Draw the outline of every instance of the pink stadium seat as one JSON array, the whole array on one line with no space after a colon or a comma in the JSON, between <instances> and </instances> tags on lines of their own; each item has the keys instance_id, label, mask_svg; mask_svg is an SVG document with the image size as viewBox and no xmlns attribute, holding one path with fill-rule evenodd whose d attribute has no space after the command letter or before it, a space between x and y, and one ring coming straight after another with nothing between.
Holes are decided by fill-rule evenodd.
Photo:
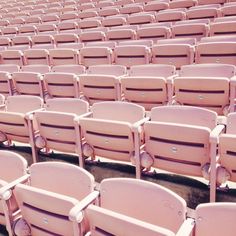
<instances>
[{"instance_id":1,"label":"pink stadium seat","mask_svg":"<svg viewBox=\"0 0 236 236\"><path fill-rule=\"evenodd\" d=\"M198 4L200 5L215 4L223 4L227 1L225 0L198 0Z\"/></svg>"},{"instance_id":2,"label":"pink stadium seat","mask_svg":"<svg viewBox=\"0 0 236 236\"><path fill-rule=\"evenodd\" d=\"M235 81L234 77L235 73L235 68L233 65L215 64L200 64L198 65L193 65L183 66L178 76L174 80L175 96L175 100L178 104L195 106L202 107L213 110L219 115L228 114L226 113L230 111L234 111L234 106L235 92L233 92L235 89Z\"/></svg>"},{"instance_id":3,"label":"pink stadium seat","mask_svg":"<svg viewBox=\"0 0 236 236\"><path fill-rule=\"evenodd\" d=\"M1 64L15 64L21 66L23 65L23 55L22 51L18 50L7 50L0 52L1 58Z\"/></svg>"},{"instance_id":4,"label":"pink stadium seat","mask_svg":"<svg viewBox=\"0 0 236 236\"><path fill-rule=\"evenodd\" d=\"M156 42L157 40L162 39L170 38L171 36L171 32L170 28L163 26L159 26L151 27L151 26L149 27L141 28L137 30L137 38L140 39L150 39Z\"/></svg>"},{"instance_id":5,"label":"pink stadium seat","mask_svg":"<svg viewBox=\"0 0 236 236\"><path fill-rule=\"evenodd\" d=\"M84 10L88 10L91 9L89 10L95 9L95 7L94 3L83 3L85 4L80 4L77 8L77 10L84 11Z\"/></svg>"},{"instance_id":6,"label":"pink stadium seat","mask_svg":"<svg viewBox=\"0 0 236 236\"><path fill-rule=\"evenodd\" d=\"M163 235L168 236L174 236L185 222L187 209L185 200L173 192L159 185L152 183L140 180L124 178L114 178L101 181L100 196L101 201L99 206L89 205L85 212L87 213L90 224L90 233L85 235L95 236L101 234L106 235L122 235L127 236L133 234L139 236L145 235L154 236L159 236ZM151 202L149 199L150 196L154 196ZM167 206L176 206L171 209ZM160 214L156 214L157 211Z\"/></svg>"},{"instance_id":7,"label":"pink stadium seat","mask_svg":"<svg viewBox=\"0 0 236 236\"><path fill-rule=\"evenodd\" d=\"M85 47L80 50L80 60L81 64L87 67L92 65L107 64L111 64L113 60L113 56L112 51L110 48L106 47L98 46L100 47L93 46L95 47Z\"/></svg>"},{"instance_id":8,"label":"pink stadium seat","mask_svg":"<svg viewBox=\"0 0 236 236\"><path fill-rule=\"evenodd\" d=\"M58 66L53 66L52 68L52 72L56 72L71 73L79 75L80 74L84 74L86 73L86 69L85 66L81 65L56 65Z\"/></svg>"},{"instance_id":9,"label":"pink stadium seat","mask_svg":"<svg viewBox=\"0 0 236 236\"><path fill-rule=\"evenodd\" d=\"M21 67L21 71L26 72L33 72L43 74L50 72L51 70L50 66L46 65L37 64L34 64L30 65L26 65Z\"/></svg>"},{"instance_id":10,"label":"pink stadium seat","mask_svg":"<svg viewBox=\"0 0 236 236\"><path fill-rule=\"evenodd\" d=\"M173 0L175 1L171 1L169 4L169 6L171 9L180 8L189 8L195 6L197 3L197 1L193 0Z\"/></svg>"},{"instance_id":11,"label":"pink stadium seat","mask_svg":"<svg viewBox=\"0 0 236 236\"><path fill-rule=\"evenodd\" d=\"M114 4L114 2L109 0L104 0L106 1L101 1L96 3L96 8L100 8L101 9L115 5Z\"/></svg>"},{"instance_id":12,"label":"pink stadium seat","mask_svg":"<svg viewBox=\"0 0 236 236\"><path fill-rule=\"evenodd\" d=\"M12 80L14 88L14 95L31 95L38 96L42 98L44 97L43 79L41 75L41 74L33 72L14 72L12 75Z\"/></svg>"},{"instance_id":13,"label":"pink stadium seat","mask_svg":"<svg viewBox=\"0 0 236 236\"><path fill-rule=\"evenodd\" d=\"M36 35L31 37L32 41L32 48L39 49L53 49L55 47L54 42L54 37L53 39L52 35Z\"/></svg>"},{"instance_id":14,"label":"pink stadium seat","mask_svg":"<svg viewBox=\"0 0 236 236\"><path fill-rule=\"evenodd\" d=\"M224 36L217 36L205 37L201 38L201 39L200 43L211 43L215 42L213 43L218 42L235 42L236 38L236 35L226 35Z\"/></svg>"},{"instance_id":15,"label":"pink stadium seat","mask_svg":"<svg viewBox=\"0 0 236 236\"><path fill-rule=\"evenodd\" d=\"M21 235L24 233L35 235L43 235L47 234L62 235L83 235L88 226L85 222L80 228L75 218L73 218L70 212L79 203L87 202L88 205L94 201L98 194L94 190L94 177L86 171L76 166L67 163L53 162L46 162L44 163L37 163L32 165L29 170L30 172L28 182L27 184L18 184L15 188L16 199L22 213L22 217L15 224L14 230L17 235Z\"/></svg>"},{"instance_id":16,"label":"pink stadium seat","mask_svg":"<svg viewBox=\"0 0 236 236\"><path fill-rule=\"evenodd\" d=\"M49 24L44 23L44 24L37 25L37 31L39 35L44 34L49 35L47 36L51 35L49 36L56 34L57 32L57 26L55 24L51 24L47 23ZM34 37L33 35L32 37Z\"/></svg>"},{"instance_id":17,"label":"pink stadium seat","mask_svg":"<svg viewBox=\"0 0 236 236\"><path fill-rule=\"evenodd\" d=\"M127 22L126 18L121 16L116 16L118 17L113 16L115 17L108 17L103 19L102 21L102 25L106 27L113 27L125 25Z\"/></svg>"},{"instance_id":18,"label":"pink stadium seat","mask_svg":"<svg viewBox=\"0 0 236 236\"><path fill-rule=\"evenodd\" d=\"M32 44L31 37L27 36L16 36L12 38L12 46L16 46L11 48L11 49L15 48L19 46L26 46L26 48L32 47L31 46L31 42Z\"/></svg>"},{"instance_id":19,"label":"pink stadium seat","mask_svg":"<svg viewBox=\"0 0 236 236\"><path fill-rule=\"evenodd\" d=\"M0 153L0 174L0 198L1 202L0 213L0 224L2 225L6 225L9 235L13 235L12 233L11 227L16 219L17 215L16 210L17 212L18 208L16 201L12 192L9 192L11 196L8 196L8 199L5 199L4 195L7 190L7 186L11 185L15 186L14 185L18 183L23 182L27 179L27 161L21 156L19 154L8 151L5 151L1 150Z\"/></svg>"},{"instance_id":20,"label":"pink stadium seat","mask_svg":"<svg viewBox=\"0 0 236 236\"><path fill-rule=\"evenodd\" d=\"M70 72L53 72L49 73L44 74L44 80L45 86L47 93L45 99L52 98L79 98L80 95L79 90L79 80L77 75Z\"/></svg>"},{"instance_id":21,"label":"pink stadium seat","mask_svg":"<svg viewBox=\"0 0 236 236\"><path fill-rule=\"evenodd\" d=\"M8 26L1 29L2 34L10 37L11 36L16 36L14 35L18 34L18 27Z\"/></svg>"},{"instance_id":22,"label":"pink stadium seat","mask_svg":"<svg viewBox=\"0 0 236 236\"><path fill-rule=\"evenodd\" d=\"M126 67L121 65L95 65L93 66L89 66L88 70L87 68L87 73L90 74L109 75L111 75L119 77L119 76L123 76L127 74Z\"/></svg>"},{"instance_id":23,"label":"pink stadium seat","mask_svg":"<svg viewBox=\"0 0 236 236\"><path fill-rule=\"evenodd\" d=\"M209 27L207 24L201 23L194 23L190 24L187 24L173 25L171 30L172 32L172 37L175 38L183 37L184 38L189 37L187 38L192 37L199 41L202 37L207 37L209 33Z\"/></svg>"},{"instance_id":24,"label":"pink stadium seat","mask_svg":"<svg viewBox=\"0 0 236 236\"><path fill-rule=\"evenodd\" d=\"M215 158L217 154L217 142L215 141L224 128L223 124L217 126L217 114L214 112L203 108L182 106L167 106L163 107L156 107L151 110L151 120L146 122L144 125L145 144L140 151L140 164L148 170L151 166L168 171L183 175L188 175L202 177L210 180L211 187L210 196L211 201L215 198L215 185L216 181L215 177L215 173L211 172L209 177L209 170L215 163ZM191 158L189 155L191 152Z\"/></svg>"},{"instance_id":25,"label":"pink stadium seat","mask_svg":"<svg viewBox=\"0 0 236 236\"><path fill-rule=\"evenodd\" d=\"M117 0L115 3L116 6L118 6L122 7L129 4L133 4L135 2L132 0Z\"/></svg>"},{"instance_id":26,"label":"pink stadium seat","mask_svg":"<svg viewBox=\"0 0 236 236\"><path fill-rule=\"evenodd\" d=\"M18 17L20 18L14 18L9 21L11 26L18 26L24 24L25 24L25 20L26 19L22 18Z\"/></svg>"},{"instance_id":27,"label":"pink stadium seat","mask_svg":"<svg viewBox=\"0 0 236 236\"><path fill-rule=\"evenodd\" d=\"M214 7L205 7L207 8L202 8L190 9L186 12L187 18L187 19L191 20L196 19L208 19L213 20L213 19L218 17L219 15L220 17L220 13L218 9Z\"/></svg>"},{"instance_id":28,"label":"pink stadium seat","mask_svg":"<svg viewBox=\"0 0 236 236\"><path fill-rule=\"evenodd\" d=\"M4 36L0 36L0 47L2 50L0 51L4 50L10 46L11 46L11 39L8 37Z\"/></svg>"},{"instance_id":29,"label":"pink stadium seat","mask_svg":"<svg viewBox=\"0 0 236 236\"><path fill-rule=\"evenodd\" d=\"M136 39L136 32L134 30L130 29L111 29L113 30L109 30L106 34L108 40L120 41L123 40L132 40Z\"/></svg>"},{"instance_id":30,"label":"pink stadium seat","mask_svg":"<svg viewBox=\"0 0 236 236\"><path fill-rule=\"evenodd\" d=\"M121 78L121 85L123 94L123 98L125 101L132 102L138 104L142 106L147 110L151 110L153 107L167 104L169 102L172 100L172 80L175 73L175 67L170 65L141 65L137 66L133 66L130 68L129 75Z\"/></svg>"},{"instance_id":31,"label":"pink stadium seat","mask_svg":"<svg viewBox=\"0 0 236 236\"><path fill-rule=\"evenodd\" d=\"M228 5L225 5L220 8L222 16L225 17L236 16L236 4L232 5L232 4Z\"/></svg>"},{"instance_id":32,"label":"pink stadium seat","mask_svg":"<svg viewBox=\"0 0 236 236\"><path fill-rule=\"evenodd\" d=\"M230 236L233 236L235 231L235 225L233 220L235 216L235 211L236 207L235 203L228 202L224 202L220 203L221 202L217 203L211 203L199 204L197 208L196 209L196 218L193 232L195 236L199 236L208 234L212 235L219 236L223 234ZM221 226L224 225L224 227Z\"/></svg>"},{"instance_id":33,"label":"pink stadium seat","mask_svg":"<svg viewBox=\"0 0 236 236\"><path fill-rule=\"evenodd\" d=\"M235 55L236 51L236 43L234 42L211 42L207 43L201 43L197 45L196 50L195 62L198 63L216 63L231 64L236 65L236 59Z\"/></svg>"},{"instance_id":34,"label":"pink stadium seat","mask_svg":"<svg viewBox=\"0 0 236 236\"><path fill-rule=\"evenodd\" d=\"M35 35L37 33L37 29L35 25L23 25L19 27L19 34L22 34L30 36Z\"/></svg>"},{"instance_id":35,"label":"pink stadium seat","mask_svg":"<svg viewBox=\"0 0 236 236\"><path fill-rule=\"evenodd\" d=\"M50 62L52 66L59 65L77 64L79 64L78 61L78 51L71 49L61 49L57 48L59 49L53 49L49 50Z\"/></svg>"},{"instance_id":36,"label":"pink stadium seat","mask_svg":"<svg viewBox=\"0 0 236 236\"><path fill-rule=\"evenodd\" d=\"M130 160L134 154L134 135L139 137L140 133L133 134L133 127L138 124L142 124L146 121L144 108L135 104L116 101L117 102L104 102L96 103L91 107L92 114L88 117L80 117L78 120L80 131L80 145L79 152L80 162L80 166L84 166L84 157L90 157L93 159L97 156L108 158L114 160L118 160L128 162L130 162ZM140 179L140 170L138 162L136 165L136 177Z\"/></svg>"},{"instance_id":37,"label":"pink stadium seat","mask_svg":"<svg viewBox=\"0 0 236 236\"><path fill-rule=\"evenodd\" d=\"M117 15L120 13L119 10L119 8L113 7L114 6L110 7L104 8L98 11L99 16L104 17L112 16Z\"/></svg>"},{"instance_id":38,"label":"pink stadium seat","mask_svg":"<svg viewBox=\"0 0 236 236\"><path fill-rule=\"evenodd\" d=\"M54 11L54 14L46 14L41 17L42 23L49 22L53 23L53 22L57 23L55 22L59 22L59 17Z\"/></svg>"},{"instance_id":39,"label":"pink stadium seat","mask_svg":"<svg viewBox=\"0 0 236 236\"><path fill-rule=\"evenodd\" d=\"M80 41L84 43L98 41L104 41L106 40L106 36L104 32L100 31L91 31L86 32L82 32L79 36L80 36Z\"/></svg>"},{"instance_id":40,"label":"pink stadium seat","mask_svg":"<svg viewBox=\"0 0 236 236\"><path fill-rule=\"evenodd\" d=\"M143 6L140 4L129 4L127 5L126 5L120 8L120 14L133 14L141 12L143 12Z\"/></svg>"},{"instance_id":41,"label":"pink stadium seat","mask_svg":"<svg viewBox=\"0 0 236 236\"><path fill-rule=\"evenodd\" d=\"M231 21L233 22L228 21L230 22L215 22L210 24L210 36L221 35L236 35L236 21Z\"/></svg>"},{"instance_id":42,"label":"pink stadium seat","mask_svg":"<svg viewBox=\"0 0 236 236\"><path fill-rule=\"evenodd\" d=\"M184 11L178 10L174 10L176 11L172 10L171 11L165 10L167 11L162 11L157 13L156 16L157 23L158 22L174 22L184 20L186 19L186 15Z\"/></svg>"},{"instance_id":43,"label":"pink stadium seat","mask_svg":"<svg viewBox=\"0 0 236 236\"><path fill-rule=\"evenodd\" d=\"M59 22L57 26L57 28L60 33L64 32L68 33L66 32L70 33L75 32L77 32L75 31L80 32L78 29L78 23L73 21L67 21L63 22Z\"/></svg>"},{"instance_id":44,"label":"pink stadium seat","mask_svg":"<svg viewBox=\"0 0 236 236\"><path fill-rule=\"evenodd\" d=\"M138 14L130 15L127 19L127 23L131 25L136 25L147 24L155 22L155 16L152 14L144 13L140 13Z\"/></svg>"},{"instance_id":45,"label":"pink stadium seat","mask_svg":"<svg viewBox=\"0 0 236 236\"><path fill-rule=\"evenodd\" d=\"M78 18L78 14L75 12L65 12L61 15L60 16L60 21L72 20L76 20Z\"/></svg>"},{"instance_id":46,"label":"pink stadium seat","mask_svg":"<svg viewBox=\"0 0 236 236\"><path fill-rule=\"evenodd\" d=\"M147 12L158 12L162 10L168 9L169 8L169 4L165 2L153 1L148 2L145 6L144 4L144 11Z\"/></svg>"},{"instance_id":47,"label":"pink stadium seat","mask_svg":"<svg viewBox=\"0 0 236 236\"><path fill-rule=\"evenodd\" d=\"M79 39L78 36L79 35L68 33L59 33L61 34L57 34L53 36L53 37L55 41L56 45L70 43L77 43Z\"/></svg>"},{"instance_id":48,"label":"pink stadium seat","mask_svg":"<svg viewBox=\"0 0 236 236\"><path fill-rule=\"evenodd\" d=\"M43 104L43 100L39 97L35 96L23 95L18 96L11 96L7 97L5 108L3 111L0 111L1 115L0 116L0 121L1 141L2 143L6 142L11 143L11 141L15 141L23 143L31 144L29 136L30 134L27 120L29 115L34 111L42 108ZM34 160L34 152L32 152ZM32 127L35 128L35 126Z\"/></svg>"},{"instance_id":49,"label":"pink stadium seat","mask_svg":"<svg viewBox=\"0 0 236 236\"><path fill-rule=\"evenodd\" d=\"M90 10L85 10L81 12L78 13L78 18L83 19L88 18L92 18L98 16L98 12L94 10L88 9Z\"/></svg>"},{"instance_id":50,"label":"pink stadium seat","mask_svg":"<svg viewBox=\"0 0 236 236\"><path fill-rule=\"evenodd\" d=\"M152 63L157 64L167 64L174 65L178 70L181 66L185 65L192 64L194 60L194 48L189 44L171 44L166 44L154 45L151 50L152 50Z\"/></svg>"},{"instance_id":51,"label":"pink stadium seat","mask_svg":"<svg viewBox=\"0 0 236 236\"><path fill-rule=\"evenodd\" d=\"M24 51L25 65L41 64L44 65L50 65L49 60L49 54L48 50L42 49L38 49L32 48L34 49L29 49Z\"/></svg>"},{"instance_id":52,"label":"pink stadium seat","mask_svg":"<svg viewBox=\"0 0 236 236\"><path fill-rule=\"evenodd\" d=\"M78 27L81 29L85 29L96 28L101 26L101 21L97 20L89 19L85 19L78 22Z\"/></svg>"},{"instance_id":53,"label":"pink stadium seat","mask_svg":"<svg viewBox=\"0 0 236 236\"><path fill-rule=\"evenodd\" d=\"M107 47L113 49L117 46L117 43L113 41L95 41L93 42L88 42L86 43L86 47Z\"/></svg>"},{"instance_id":54,"label":"pink stadium seat","mask_svg":"<svg viewBox=\"0 0 236 236\"><path fill-rule=\"evenodd\" d=\"M125 46L117 46L114 50L114 58L115 64L123 65L127 67L128 68L134 65L149 64L150 60L150 50L148 47L140 45L133 45L132 48L132 52L130 49L131 46L129 45Z\"/></svg>"},{"instance_id":55,"label":"pink stadium seat","mask_svg":"<svg viewBox=\"0 0 236 236\"><path fill-rule=\"evenodd\" d=\"M39 16L29 16L31 17L27 17L25 20L25 24L40 24L41 22L41 17Z\"/></svg>"},{"instance_id":56,"label":"pink stadium seat","mask_svg":"<svg viewBox=\"0 0 236 236\"><path fill-rule=\"evenodd\" d=\"M120 41L118 45L120 46L131 45L129 46L136 45L140 45L150 47L154 46L153 45L153 40L143 39L145 40L140 39L138 40L134 40Z\"/></svg>"}]
</instances>

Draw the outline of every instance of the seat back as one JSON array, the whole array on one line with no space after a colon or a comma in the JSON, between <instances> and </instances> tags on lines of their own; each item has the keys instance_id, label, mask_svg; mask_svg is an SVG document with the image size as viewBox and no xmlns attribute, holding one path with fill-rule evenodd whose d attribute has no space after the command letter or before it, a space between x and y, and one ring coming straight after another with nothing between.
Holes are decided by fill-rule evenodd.
<instances>
[{"instance_id":1,"label":"seat back","mask_svg":"<svg viewBox=\"0 0 236 236\"><path fill-rule=\"evenodd\" d=\"M51 49L50 51L49 49L50 62L52 66L59 65L74 64L78 64L78 52L76 50L70 49Z\"/></svg>"},{"instance_id":2,"label":"seat back","mask_svg":"<svg viewBox=\"0 0 236 236\"><path fill-rule=\"evenodd\" d=\"M195 235L198 236L211 235L218 236L222 235L233 236L236 229L236 227L234 221L236 207L235 203L206 203L204 204L200 204L196 209L196 222ZM221 226L224 225L224 227Z\"/></svg>"},{"instance_id":3,"label":"seat back","mask_svg":"<svg viewBox=\"0 0 236 236\"><path fill-rule=\"evenodd\" d=\"M180 197L178 195L167 189L158 185L140 180L121 178L117 178L115 179L109 179L103 180L100 187L101 197L101 207L111 211L125 215L155 225L166 228L176 233L181 225L185 219L186 215L186 202Z\"/></svg>"},{"instance_id":4,"label":"seat back","mask_svg":"<svg viewBox=\"0 0 236 236\"><path fill-rule=\"evenodd\" d=\"M93 66L89 66L88 70L87 68L87 73L90 74L105 75L122 76L126 74L126 67L121 65L95 65Z\"/></svg>"},{"instance_id":5,"label":"seat back","mask_svg":"<svg viewBox=\"0 0 236 236\"><path fill-rule=\"evenodd\" d=\"M26 59L26 65L41 64L45 65L49 65L49 54L48 50L42 49L29 49L24 51L25 61Z\"/></svg>"}]
</instances>

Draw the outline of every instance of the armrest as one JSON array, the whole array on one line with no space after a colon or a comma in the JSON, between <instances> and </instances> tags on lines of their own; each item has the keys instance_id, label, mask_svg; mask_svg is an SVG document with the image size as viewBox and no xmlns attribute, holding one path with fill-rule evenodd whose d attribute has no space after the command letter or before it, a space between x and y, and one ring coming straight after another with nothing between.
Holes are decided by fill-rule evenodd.
<instances>
[{"instance_id":1,"label":"armrest","mask_svg":"<svg viewBox=\"0 0 236 236\"><path fill-rule=\"evenodd\" d=\"M4 186L0 189L0 199L8 200L9 199L11 195L10 190L16 186L18 184L23 183L27 181L30 175L28 174L25 175L8 184Z\"/></svg>"},{"instance_id":2,"label":"armrest","mask_svg":"<svg viewBox=\"0 0 236 236\"><path fill-rule=\"evenodd\" d=\"M233 76L230 80L231 85L236 86L236 76Z\"/></svg>"},{"instance_id":3,"label":"armrest","mask_svg":"<svg viewBox=\"0 0 236 236\"><path fill-rule=\"evenodd\" d=\"M191 236L195 225L195 220L191 218L188 218L188 220L187 218L181 226L176 235L177 236Z\"/></svg>"},{"instance_id":4,"label":"armrest","mask_svg":"<svg viewBox=\"0 0 236 236\"><path fill-rule=\"evenodd\" d=\"M150 120L150 117L146 117L138 121L132 125L132 130L135 131L139 128L138 127L142 125L146 122Z\"/></svg>"},{"instance_id":5,"label":"armrest","mask_svg":"<svg viewBox=\"0 0 236 236\"><path fill-rule=\"evenodd\" d=\"M224 131L225 127L224 125L220 124L218 125L214 128L210 134L210 143L215 143L216 145L219 141L219 135Z\"/></svg>"},{"instance_id":6,"label":"armrest","mask_svg":"<svg viewBox=\"0 0 236 236\"><path fill-rule=\"evenodd\" d=\"M25 114L25 118L28 120L33 120L33 116L35 113L35 112L39 111L43 111L46 109L44 108L39 108L41 109L37 109L33 111L28 112Z\"/></svg>"},{"instance_id":7,"label":"armrest","mask_svg":"<svg viewBox=\"0 0 236 236\"><path fill-rule=\"evenodd\" d=\"M69 218L71 221L75 221L79 223L82 220L81 213L85 208L92 203L98 198L99 194L99 192L98 191L94 191L91 193L75 206L70 210L69 214Z\"/></svg>"},{"instance_id":8,"label":"armrest","mask_svg":"<svg viewBox=\"0 0 236 236\"><path fill-rule=\"evenodd\" d=\"M82 115L78 116L74 119L74 123L75 122L79 123L79 119L82 118L84 118L91 117L92 113L93 112L89 112Z\"/></svg>"}]
</instances>

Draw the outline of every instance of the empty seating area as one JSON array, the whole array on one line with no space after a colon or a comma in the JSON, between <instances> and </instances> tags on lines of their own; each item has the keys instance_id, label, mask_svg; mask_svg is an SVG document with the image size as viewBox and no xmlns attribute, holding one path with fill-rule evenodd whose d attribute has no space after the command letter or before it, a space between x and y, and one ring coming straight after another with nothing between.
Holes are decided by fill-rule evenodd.
<instances>
[{"instance_id":1,"label":"empty seating area","mask_svg":"<svg viewBox=\"0 0 236 236\"><path fill-rule=\"evenodd\" d=\"M47 235L79 236L114 235L180 236L235 235L236 229L232 220L236 213L236 202L217 202L218 192L229 190L228 181L236 182L236 109L236 1L232 0L20 0L1 0L0 5L0 215L0 224L5 226L10 236ZM157 171L201 179L208 184L209 201L198 205L193 214L189 213L186 201L171 190L143 179ZM126 164L134 170L134 178L106 178L97 184L94 176L85 169L88 163L97 165L101 159L110 162ZM39 154L53 153L65 155L70 154L76 159L75 163L42 161ZM31 166L20 154L4 150L20 143L30 147Z\"/></svg>"}]
</instances>

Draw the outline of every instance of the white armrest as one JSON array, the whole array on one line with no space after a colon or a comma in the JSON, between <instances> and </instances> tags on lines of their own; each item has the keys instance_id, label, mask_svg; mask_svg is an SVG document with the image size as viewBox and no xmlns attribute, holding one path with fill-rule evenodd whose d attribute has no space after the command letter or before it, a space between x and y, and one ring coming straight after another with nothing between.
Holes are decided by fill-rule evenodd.
<instances>
[{"instance_id":1,"label":"white armrest","mask_svg":"<svg viewBox=\"0 0 236 236\"><path fill-rule=\"evenodd\" d=\"M195 220L191 218L188 218L188 220L187 218L181 226L176 235L177 236L191 236L193 232L193 230L195 226Z\"/></svg>"},{"instance_id":2,"label":"white armrest","mask_svg":"<svg viewBox=\"0 0 236 236\"><path fill-rule=\"evenodd\" d=\"M218 125L214 128L210 134L210 143L215 143L216 145L219 141L219 135L224 131L225 127L224 125L220 124Z\"/></svg>"},{"instance_id":3,"label":"white armrest","mask_svg":"<svg viewBox=\"0 0 236 236\"><path fill-rule=\"evenodd\" d=\"M98 198L99 194L99 192L98 191L94 191L91 193L75 206L70 210L69 214L69 218L71 221L75 221L79 223L80 223L81 219L81 213L86 207L92 203Z\"/></svg>"}]
</instances>

